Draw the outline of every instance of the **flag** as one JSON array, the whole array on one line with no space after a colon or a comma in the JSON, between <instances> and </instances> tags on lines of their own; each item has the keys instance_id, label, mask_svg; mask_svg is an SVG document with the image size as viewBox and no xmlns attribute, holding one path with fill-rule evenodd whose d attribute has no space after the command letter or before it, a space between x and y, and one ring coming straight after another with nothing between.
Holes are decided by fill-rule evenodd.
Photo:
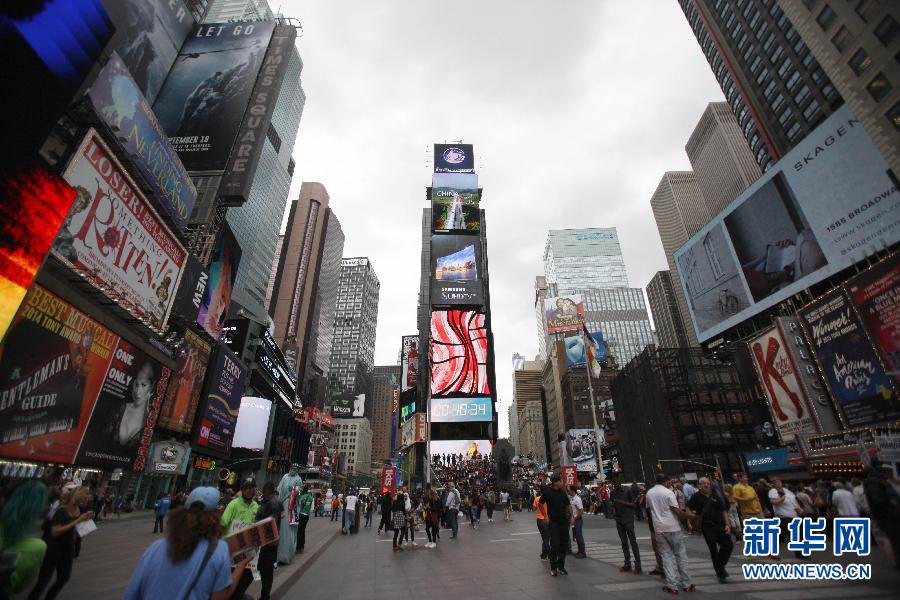
<instances>
[{"instance_id":1,"label":"flag","mask_svg":"<svg viewBox=\"0 0 900 600\"><path fill-rule=\"evenodd\" d=\"M599 378L602 368L600 363L606 361L605 345L603 341L602 333L590 334L585 326L583 326L584 343L587 355L588 362L593 378Z\"/></svg>"}]
</instances>

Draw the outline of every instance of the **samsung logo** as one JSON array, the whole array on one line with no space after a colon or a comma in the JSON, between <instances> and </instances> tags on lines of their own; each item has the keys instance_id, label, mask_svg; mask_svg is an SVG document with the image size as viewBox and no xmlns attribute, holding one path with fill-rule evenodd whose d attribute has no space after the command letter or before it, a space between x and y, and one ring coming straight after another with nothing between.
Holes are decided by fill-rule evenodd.
<instances>
[{"instance_id":1,"label":"samsung logo","mask_svg":"<svg viewBox=\"0 0 900 600\"><path fill-rule=\"evenodd\" d=\"M446 148L442 154L442 157L444 161L450 164L462 164L466 159L466 153L460 148L456 147Z\"/></svg>"}]
</instances>

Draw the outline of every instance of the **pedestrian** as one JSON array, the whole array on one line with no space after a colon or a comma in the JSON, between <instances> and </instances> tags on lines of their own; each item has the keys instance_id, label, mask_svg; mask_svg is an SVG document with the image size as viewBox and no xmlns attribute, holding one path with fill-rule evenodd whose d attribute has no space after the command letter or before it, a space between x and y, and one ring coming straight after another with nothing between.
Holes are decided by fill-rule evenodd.
<instances>
[{"instance_id":1,"label":"pedestrian","mask_svg":"<svg viewBox=\"0 0 900 600\"><path fill-rule=\"evenodd\" d=\"M816 514L815 506L812 497L810 488L798 486L795 487L794 492L803 517L807 517L814 518Z\"/></svg>"},{"instance_id":2,"label":"pedestrian","mask_svg":"<svg viewBox=\"0 0 900 600\"><path fill-rule=\"evenodd\" d=\"M331 521L333 522L337 520L339 515L342 502L341 495L339 494L332 497L331 504Z\"/></svg>"},{"instance_id":3,"label":"pedestrian","mask_svg":"<svg viewBox=\"0 0 900 600\"><path fill-rule=\"evenodd\" d=\"M261 588L260 600L269 600L274 577L274 572L277 561L278 549L278 541L262 546L259 550L259 558L257 562L257 570L260 576ZM256 514L256 521L261 521L270 517L274 520L275 528L280 531L280 524L285 511L284 507L278 496L274 482L270 481L265 483L262 489L262 500ZM307 505L306 519L309 519L309 505Z\"/></svg>"},{"instance_id":4,"label":"pedestrian","mask_svg":"<svg viewBox=\"0 0 900 600\"><path fill-rule=\"evenodd\" d=\"M768 483L764 478L760 478L755 486L755 490L762 508L762 515L768 517L775 515L774 506L771 501L770 493L771 489Z\"/></svg>"},{"instance_id":5,"label":"pedestrian","mask_svg":"<svg viewBox=\"0 0 900 600\"><path fill-rule=\"evenodd\" d=\"M689 481L685 479L682 487L682 491L684 495L686 502L690 502L693 495L697 490Z\"/></svg>"},{"instance_id":6,"label":"pedestrian","mask_svg":"<svg viewBox=\"0 0 900 600\"><path fill-rule=\"evenodd\" d=\"M760 518L763 516L762 511L762 506L755 488L749 484L749 476L745 473L739 473L737 479L737 483L732 487L733 496L737 501L740 514L743 521L749 518Z\"/></svg>"},{"instance_id":7,"label":"pedestrian","mask_svg":"<svg viewBox=\"0 0 900 600\"><path fill-rule=\"evenodd\" d=\"M496 501L496 496L493 488L488 488L488 489L485 495L486 508L488 523L493 521L492 517L494 509L494 505Z\"/></svg>"},{"instance_id":8,"label":"pedestrian","mask_svg":"<svg viewBox=\"0 0 900 600\"><path fill-rule=\"evenodd\" d=\"M154 507L155 521L153 533L164 533L164 519L170 507L171 501L170 497L166 494L159 494Z\"/></svg>"},{"instance_id":9,"label":"pedestrian","mask_svg":"<svg viewBox=\"0 0 900 600\"><path fill-rule=\"evenodd\" d=\"M401 490L397 492L392 505L392 523L394 531L393 536L393 551L403 551L402 543L406 534L407 524L406 494Z\"/></svg>"},{"instance_id":10,"label":"pedestrian","mask_svg":"<svg viewBox=\"0 0 900 600\"><path fill-rule=\"evenodd\" d=\"M175 600L226 600L237 590L250 558L244 559L231 569L231 556L226 542L221 539L223 530L217 510L220 498L218 490L211 487L197 487L186 497L186 507L173 510L169 516L169 526L166 538L155 541L143 554L132 576L124 596L125 600L138 600L164 598Z\"/></svg>"},{"instance_id":11,"label":"pedestrian","mask_svg":"<svg viewBox=\"0 0 900 600\"><path fill-rule=\"evenodd\" d=\"M461 497L453 482L449 482L447 494L444 506L446 509L446 516L448 525L452 532L450 539L456 539L458 534L458 514L461 503Z\"/></svg>"},{"instance_id":12,"label":"pedestrian","mask_svg":"<svg viewBox=\"0 0 900 600\"><path fill-rule=\"evenodd\" d=\"M436 548L437 541L439 538L439 532L441 505L440 499L435 490L431 488L428 492L425 504L425 528L428 541L425 545L426 548Z\"/></svg>"},{"instance_id":13,"label":"pedestrian","mask_svg":"<svg viewBox=\"0 0 900 600\"><path fill-rule=\"evenodd\" d=\"M733 544L728 510L720 496L712 492L711 481L703 476L698 482L698 491L693 494L688 504L688 508L697 515L696 530L700 530L708 547L716 575L721 583L726 583L729 575L725 568L733 550Z\"/></svg>"},{"instance_id":14,"label":"pedestrian","mask_svg":"<svg viewBox=\"0 0 900 600\"><path fill-rule=\"evenodd\" d=\"M870 517L870 512L862 481L858 478L852 478L851 483L852 493L861 517Z\"/></svg>"},{"instance_id":15,"label":"pedestrian","mask_svg":"<svg viewBox=\"0 0 900 600\"><path fill-rule=\"evenodd\" d=\"M377 533L380 535L383 531L388 532L392 527L391 519L392 501L393 503L392 493L390 490L386 490L383 494L380 501L381 519Z\"/></svg>"},{"instance_id":16,"label":"pedestrian","mask_svg":"<svg viewBox=\"0 0 900 600\"><path fill-rule=\"evenodd\" d=\"M349 534L352 527L355 523L356 509L358 501L358 497L354 489L349 489L343 501L344 507L344 512L342 530L342 534Z\"/></svg>"},{"instance_id":17,"label":"pedestrian","mask_svg":"<svg viewBox=\"0 0 900 600\"><path fill-rule=\"evenodd\" d=\"M91 492L87 486L78 486L63 500L45 527L45 539L47 547L35 585L28 597L29 600L38 600L49 583L55 572L57 578L44 597L47 600L54 598L58 595L71 576L73 563L76 556L76 525L91 520L94 516L92 512L81 512L80 505L91 502Z\"/></svg>"},{"instance_id":18,"label":"pedestrian","mask_svg":"<svg viewBox=\"0 0 900 600\"><path fill-rule=\"evenodd\" d=\"M656 484L646 493L646 502L653 519L655 532L666 580L663 590L673 595L678 595L679 588L686 592L693 592L696 588L690 581L688 558L682 529L678 518L690 518L694 515L689 511L679 508L674 492L665 485L667 476L661 473L656 475Z\"/></svg>"},{"instance_id":19,"label":"pedestrian","mask_svg":"<svg viewBox=\"0 0 900 600\"><path fill-rule=\"evenodd\" d=\"M550 560L549 533L549 520L546 505L541 503L541 496L539 493L533 500L532 505L536 514L536 522L538 530L541 536L541 552L540 556L541 560Z\"/></svg>"},{"instance_id":20,"label":"pedestrian","mask_svg":"<svg viewBox=\"0 0 900 600\"><path fill-rule=\"evenodd\" d=\"M511 500L509 492L504 487L500 493L500 497L501 503L503 507L504 513L504 521L512 521L511 508Z\"/></svg>"},{"instance_id":21,"label":"pedestrian","mask_svg":"<svg viewBox=\"0 0 900 600\"><path fill-rule=\"evenodd\" d=\"M468 508L470 524L473 529L477 529L479 520L478 519L478 496L476 492L472 492L467 499L467 508Z\"/></svg>"},{"instance_id":22,"label":"pedestrian","mask_svg":"<svg viewBox=\"0 0 900 600\"><path fill-rule=\"evenodd\" d=\"M773 478L773 487L769 490L768 497L773 507L774 516L780 519L781 523L781 537L783 541L789 537L789 524L792 519L802 515L802 513L797 503L795 494L789 489L784 486L782 480L778 478ZM799 551L795 551L795 556L800 559L804 558L803 554Z\"/></svg>"},{"instance_id":23,"label":"pedestrian","mask_svg":"<svg viewBox=\"0 0 900 600\"><path fill-rule=\"evenodd\" d=\"M835 516L842 517L859 517L860 513L852 492L847 487L846 480L839 478L835 480L835 489L832 495L832 505L835 512Z\"/></svg>"},{"instance_id":24,"label":"pedestrian","mask_svg":"<svg viewBox=\"0 0 900 600\"><path fill-rule=\"evenodd\" d=\"M11 556L15 557L15 563L5 565L5 570L0 576L0 597L7 598L22 592L33 584L41 569L48 545L38 534L38 526L41 514L47 505L48 490L45 484L37 480L27 480L17 485L7 496L0 512L0 552L4 557Z\"/></svg>"},{"instance_id":25,"label":"pedestrian","mask_svg":"<svg viewBox=\"0 0 900 600\"><path fill-rule=\"evenodd\" d=\"M407 543L407 547L416 547L415 537L415 533L418 527L418 499L411 496L408 492L405 486L401 488L405 496L405 507L407 518L407 526L401 544L404 539Z\"/></svg>"},{"instance_id":26,"label":"pedestrian","mask_svg":"<svg viewBox=\"0 0 900 600\"><path fill-rule=\"evenodd\" d=\"M569 486L567 492L569 496L570 504L570 510L572 522L572 536L575 540L577 545L577 551L574 555L575 558L586 558L586 549L583 534L583 522L584 508L583 501L574 486Z\"/></svg>"},{"instance_id":27,"label":"pedestrian","mask_svg":"<svg viewBox=\"0 0 900 600\"><path fill-rule=\"evenodd\" d=\"M624 556L624 565L619 568L619 572L632 572L639 575L642 571L640 554L635 532L635 511L638 505L637 499L630 487L626 488L621 485L617 477L613 477L613 488L609 495L612 505L617 530ZM634 566L632 567L631 555L632 551L634 555Z\"/></svg>"},{"instance_id":28,"label":"pedestrian","mask_svg":"<svg viewBox=\"0 0 900 600\"><path fill-rule=\"evenodd\" d=\"M248 476L242 483L240 488L234 498L228 503L221 517L221 524L227 535L248 527L255 523L259 505L255 499L257 489L255 479ZM251 570L246 570L240 579L237 588L234 592L232 598L241 599L253 580Z\"/></svg>"},{"instance_id":29,"label":"pedestrian","mask_svg":"<svg viewBox=\"0 0 900 600\"><path fill-rule=\"evenodd\" d=\"M296 498L295 505L297 528L297 538L296 553L303 553L305 548L306 534L306 529L308 525L313 501L308 485L304 485L300 495Z\"/></svg>"},{"instance_id":30,"label":"pedestrian","mask_svg":"<svg viewBox=\"0 0 900 600\"><path fill-rule=\"evenodd\" d=\"M366 495L365 510L365 521L364 528L371 528L372 519L375 507L375 501L373 496L370 492L370 494Z\"/></svg>"},{"instance_id":31,"label":"pedestrian","mask_svg":"<svg viewBox=\"0 0 900 600\"><path fill-rule=\"evenodd\" d=\"M556 576L561 573L568 574L565 568L565 558L570 546L569 529L574 523L570 517L568 508L570 503L569 495L565 492L560 474L554 474L551 478L551 486L545 488L542 492L540 502L546 506L549 521L548 527L550 542L550 571L552 576Z\"/></svg>"},{"instance_id":32,"label":"pedestrian","mask_svg":"<svg viewBox=\"0 0 900 600\"><path fill-rule=\"evenodd\" d=\"M654 522L651 514L646 504L646 494L641 494L637 502L636 516L642 510L646 510L648 528L650 533L651 545L654 553L655 563L654 569L649 572L649 574L665 578L665 574L662 565L662 560L657 536L655 535Z\"/></svg>"},{"instance_id":33,"label":"pedestrian","mask_svg":"<svg viewBox=\"0 0 900 600\"><path fill-rule=\"evenodd\" d=\"M891 545L896 566L900 569L900 497L891 483L890 479L893 473L890 466L882 463L878 460L873 460L863 485L867 502L871 513L871 517L888 540Z\"/></svg>"}]
</instances>

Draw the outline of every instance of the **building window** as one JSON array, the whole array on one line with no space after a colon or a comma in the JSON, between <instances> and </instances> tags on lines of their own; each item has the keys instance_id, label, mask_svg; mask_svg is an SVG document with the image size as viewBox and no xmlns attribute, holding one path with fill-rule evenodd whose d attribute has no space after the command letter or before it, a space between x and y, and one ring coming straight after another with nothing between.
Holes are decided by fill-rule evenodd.
<instances>
[{"instance_id":1,"label":"building window","mask_svg":"<svg viewBox=\"0 0 900 600\"><path fill-rule=\"evenodd\" d=\"M786 83L787 90L792 90L799 80L800 76L798 72L794 71L793 73Z\"/></svg>"},{"instance_id":2,"label":"building window","mask_svg":"<svg viewBox=\"0 0 900 600\"><path fill-rule=\"evenodd\" d=\"M717 251L708 234L703 240L703 244L714 278L718 279L724 276L724 272Z\"/></svg>"},{"instance_id":3,"label":"building window","mask_svg":"<svg viewBox=\"0 0 900 600\"><path fill-rule=\"evenodd\" d=\"M878 73L875 77L866 87L867 90L876 102L879 102L885 98L892 90L892 86L883 73Z\"/></svg>"},{"instance_id":4,"label":"building window","mask_svg":"<svg viewBox=\"0 0 900 600\"><path fill-rule=\"evenodd\" d=\"M794 97L794 102L798 105L802 104L802 102L810 95L810 90L808 86L804 85L798 92Z\"/></svg>"},{"instance_id":5,"label":"building window","mask_svg":"<svg viewBox=\"0 0 900 600\"><path fill-rule=\"evenodd\" d=\"M788 138L791 142L795 141L800 132L800 125L795 121L788 130L786 134Z\"/></svg>"},{"instance_id":6,"label":"building window","mask_svg":"<svg viewBox=\"0 0 900 600\"><path fill-rule=\"evenodd\" d=\"M804 118L809 122L811 121L818 111L820 106L817 100L813 98L807 107L803 111Z\"/></svg>"},{"instance_id":7,"label":"building window","mask_svg":"<svg viewBox=\"0 0 900 600\"><path fill-rule=\"evenodd\" d=\"M900 100L886 113L886 116L891 123L892 123L896 130L900 131Z\"/></svg>"},{"instance_id":8,"label":"building window","mask_svg":"<svg viewBox=\"0 0 900 600\"><path fill-rule=\"evenodd\" d=\"M836 49L841 53L843 53L849 43L850 37L849 31L845 26L841 26L831 40Z\"/></svg>"},{"instance_id":9,"label":"building window","mask_svg":"<svg viewBox=\"0 0 900 600\"><path fill-rule=\"evenodd\" d=\"M877 3L873 0L858 0L855 11L864 22L868 22L878 14L879 10Z\"/></svg>"},{"instance_id":10,"label":"building window","mask_svg":"<svg viewBox=\"0 0 900 600\"><path fill-rule=\"evenodd\" d=\"M860 48L851 58L848 62L848 64L853 72L858 76L862 75L867 70L871 67L872 62L871 58L864 49Z\"/></svg>"},{"instance_id":11,"label":"building window","mask_svg":"<svg viewBox=\"0 0 900 600\"><path fill-rule=\"evenodd\" d=\"M784 125L788 119L792 117L793 113L792 109L788 105L783 112L779 115L778 120L780 124Z\"/></svg>"},{"instance_id":12,"label":"building window","mask_svg":"<svg viewBox=\"0 0 900 600\"><path fill-rule=\"evenodd\" d=\"M780 93L773 101L771 105L772 111L776 111L780 108L784 101L784 96Z\"/></svg>"},{"instance_id":13,"label":"building window","mask_svg":"<svg viewBox=\"0 0 900 600\"><path fill-rule=\"evenodd\" d=\"M895 38L900 30L900 27L895 19L888 14L874 30L874 35L887 47Z\"/></svg>"},{"instance_id":14,"label":"building window","mask_svg":"<svg viewBox=\"0 0 900 600\"><path fill-rule=\"evenodd\" d=\"M831 9L830 5L826 4L816 19L817 22L822 30L825 31L832 25L836 17L835 12Z\"/></svg>"}]
</instances>

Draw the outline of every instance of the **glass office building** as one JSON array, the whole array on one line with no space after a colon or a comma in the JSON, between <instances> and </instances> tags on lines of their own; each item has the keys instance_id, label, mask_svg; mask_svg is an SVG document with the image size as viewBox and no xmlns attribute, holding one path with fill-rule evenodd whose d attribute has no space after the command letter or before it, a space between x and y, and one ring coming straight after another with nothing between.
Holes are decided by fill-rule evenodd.
<instances>
[{"instance_id":1,"label":"glass office building","mask_svg":"<svg viewBox=\"0 0 900 600\"><path fill-rule=\"evenodd\" d=\"M575 293L575 289L615 287L628 287L628 279L616 229L612 228L596 228L553 230L549 231L544 253L544 262L546 281L555 296Z\"/></svg>"}]
</instances>

